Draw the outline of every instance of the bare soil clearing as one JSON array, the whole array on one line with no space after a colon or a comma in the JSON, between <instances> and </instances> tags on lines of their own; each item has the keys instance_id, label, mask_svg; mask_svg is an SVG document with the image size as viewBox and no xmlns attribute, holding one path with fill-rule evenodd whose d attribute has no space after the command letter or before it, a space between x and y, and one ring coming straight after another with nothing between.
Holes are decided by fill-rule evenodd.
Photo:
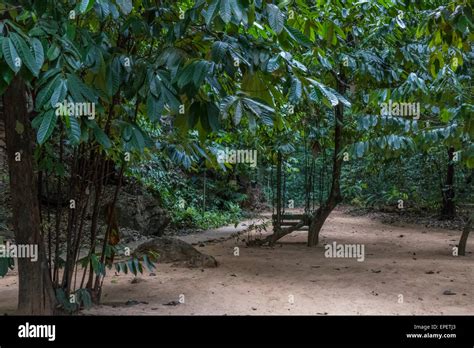
<instances>
[{"instance_id":1,"label":"bare soil clearing","mask_svg":"<svg viewBox=\"0 0 474 348\"><path fill-rule=\"evenodd\" d=\"M200 314L204 315L299 314L339 315L378 314L474 314L474 242L472 238L468 241L466 257L454 257L451 250L459 241L460 232L413 225L399 226L387 225L364 216L354 217L336 209L323 226L321 244L314 248L306 247L306 232L296 232L287 236L273 248L247 247L242 239L248 239L247 234L221 242L208 243L197 250L216 257L220 265L217 269L190 269L162 263L152 275L147 273L134 279L133 275L115 275L110 271L104 283L103 304L81 313L88 315L176 315ZM326 258L324 254L324 244L334 242L344 244L365 244L365 262L359 262L354 258ZM4 279L0 279L0 313L14 314L17 298L17 275L10 272ZM234 256L235 246L240 248L238 256ZM184 303L179 303L180 295L184 295Z\"/></svg>"}]
</instances>

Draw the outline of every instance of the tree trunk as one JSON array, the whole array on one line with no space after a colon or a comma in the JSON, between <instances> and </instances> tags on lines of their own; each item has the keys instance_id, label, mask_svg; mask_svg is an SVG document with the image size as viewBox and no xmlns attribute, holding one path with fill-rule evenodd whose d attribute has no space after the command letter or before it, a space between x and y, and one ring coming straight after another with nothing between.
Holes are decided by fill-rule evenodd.
<instances>
[{"instance_id":1,"label":"tree trunk","mask_svg":"<svg viewBox=\"0 0 474 348\"><path fill-rule=\"evenodd\" d=\"M0 231L3 227L5 230L8 223L9 212L10 212L8 199L9 195L8 188L8 175L7 156L6 152L5 131L4 123L3 110L2 98L0 98Z\"/></svg>"},{"instance_id":2,"label":"tree trunk","mask_svg":"<svg viewBox=\"0 0 474 348\"><path fill-rule=\"evenodd\" d=\"M272 246L280 237L279 237L282 231L280 226L281 222L282 202L281 203L282 197L282 183L281 179L282 171L282 153L278 151L277 158L277 164L276 183L277 187L276 208L276 226L273 227L275 231L272 236L273 237L270 242Z\"/></svg>"},{"instance_id":3,"label":"tree trunk","mask_svg":"<svg viewBox=\"0 0 474 348\"><path fill-rule=\"evenodd\" d=\"M473 219L473 216L470 216L467 221L462 233L458 247L458 255L463 256L465 257L467 240L470 232Z\"/></svg>"},{"instance_id":4,"label":"tree trunk","mask_svg":"<svg viewBox=\"0 0 474 348\"><path fill-rule=\"evenodd\" d=\"M6 144L5 133L5 129L3 113L3 104L1 98L0 99L0 168L2 171L2 175L4 167L6 170L7 166Z\"/></svg>"},{"instance_id":5,"label":"tree trunk","mask_svg":"<svg viewBox=\"0 0 474 348\"><path fill-rule=\"evenodd\" d=\"M454 148L450 147L448 150L448 168L447 172L446 181L443 190L443 199L442 206L441 217L445 219L451 219L455 217L455 206L454 199L455 195L454 186L454 176L455 172L454 165Z\"/></svg>"},{"instance_id":6,"label":"tree trunk","mask_svg":"<svg viewBox=\"0 0 474 348\"><path fill-rule=\"evenodd\" d=\"M313 216L309 228L307 246L316 246L319 242L319 233L327 218L335 207L342 201L340 186L340 180L342 169L342 164L343 160L340 153L343 147L343 129L344 113L343 104L339 103L335 108L335 133L334 138L335 144L333 162L333 168L331 188L329 196L327 200L316 212ZM343 73L341 73L339 77L336 78L337 82L337 90L342 96L345 92L345 83Z\"/></svg>"},{"instance_id":7,"label":"tree trunk","mask_svg":"<svg viewBox=\"0 0 474 348\"><path fill-rule=\"evenodd\" d=\"M333 169L331 191L325 203L320 207L317 210L310 219L307 245L312 246L317 245L319 241L319 233L325 221L332 211L342 200L340 185L340 181L343 159L340 153L343 147L343 123L344 119L343 110L343 106L340 102L335 108L335 144L333 162ZM294 226L283 229L278 229L272 234L259 241L259 245L267 243L271 245L275 243L281 238L290 233L297 230L308 222L304 221ZM337 91L343 96L345 92L345 80L344 75L341 71L341 75L336 75L337 87Z\"/></svg>"},{"instance_id":8,"label":"tree trunk","mask_svg":"<svg viewBox=\"0 0 474 348\"><path fill-rule=\"evenodd\" d=\"M10 187L14 229L16 245L25 244L37 246L38 250L38 259L35 263L31 258L17 258L19 279L18 313L25 315L53 315L56 303L54 291L49 272L43 240L40 231L40 223L39 202L37 194L37 182L34 171L34 160L33 156L34 136L27 106L27 89L23 80L18 76L13 79L11 84L4 94L4 112L8 161L10 177Z\"/></svg>"}]
</instances>

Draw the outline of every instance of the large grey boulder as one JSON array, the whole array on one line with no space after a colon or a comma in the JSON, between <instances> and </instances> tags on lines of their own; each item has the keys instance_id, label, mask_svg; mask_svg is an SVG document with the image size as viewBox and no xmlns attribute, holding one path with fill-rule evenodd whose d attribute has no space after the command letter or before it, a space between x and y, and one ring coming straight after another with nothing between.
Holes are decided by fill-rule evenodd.
<instances>
[{"instance_id":1,"label":"large grey boulder","mask_svg":"<svg viewBox=\"0 0 474 348\"><path fill-rule=\"evenodd\" d=\"M218 262L212 256L201 253L192 246L176 238L164 237L160 237L144 242L138 246L133 253L134 256L141 257L146 255L158 263L180 263L190 267L213 268L218 266Z\"/></svg>"}]
</instances>

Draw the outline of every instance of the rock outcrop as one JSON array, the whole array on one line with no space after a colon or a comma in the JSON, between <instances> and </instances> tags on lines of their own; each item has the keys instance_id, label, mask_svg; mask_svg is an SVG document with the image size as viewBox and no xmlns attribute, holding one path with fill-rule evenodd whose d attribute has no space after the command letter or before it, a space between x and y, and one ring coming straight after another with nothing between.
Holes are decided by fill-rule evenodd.
<instances>
[{"instance_id":1,"label":"rock outcrop","mask_svg":"<svg viewBox=\"0 0 474 348\"><path fill-rule=\"evenodd\" d=\"M167 211L160 206L158 200L149 195L132 195L122 190L119 194L115 209L116 209L117 223L122 228L128 228L137 231L141 234L147 236L160 236L164 234L165 229L169 224L171 220Z\"/></svg>"}]
</instances>

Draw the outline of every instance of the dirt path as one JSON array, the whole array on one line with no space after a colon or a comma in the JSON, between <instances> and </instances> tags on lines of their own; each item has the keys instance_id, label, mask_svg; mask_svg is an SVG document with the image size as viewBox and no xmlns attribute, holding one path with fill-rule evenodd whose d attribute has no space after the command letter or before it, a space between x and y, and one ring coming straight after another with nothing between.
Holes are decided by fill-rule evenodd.
<instances>
[{"instance_id":1,"label":"dirt path","mask_svg":"<svg viewBox=\"0 0 474 348\"><path fill-rule=\"evenodd\" d=\"M197 248L215 257L220 263L220 267L213 269L191 269L174 267L170 265L159 265L155 276L147 274L138 277L138 282L131 283L133 275L108 275L105 281L103 304L82 313L87 314L133 315L202 314L207 315L290 314L474 314L474 243L472 239L468 242L468 257L452 257L452 248L458 241L460 232L426 228L419 226L390 226L365 217L351 217L340 211L334 211L323 228L321 245L315 248L305 247L306 232L295 233L282 239L282 243L274 248L247 248L244 242L233 239ZM324 244L334 242L344 244L363 244L365 248L365 261L359 262L353 258L325 258ZM16 276L10 275L0 281L0 313L13 312L16 304ZM184 304L163 305L174 301L179 302L180 295L184 295ZM136 305L124 305L129 300L138 301ZM235 246L239 247L239 256L234 256ZM445 295L446 290L453 295Z\"/></svg>"},{"instance_id":2,"label":"dirt path","mask_svg":"<svg viewBox=\"0 0 474 348\"><path fill-rule=\"evenodd\" d=\"M259 218L243 221L236 225L232 225L224 226L219 228L207 230L197 234L185 235L176 237L186 242L193 245L202 243L227 240L233 236L242 232L248 229L252 225L257 225L262 223L266 220Z\"/></svg>"}]
</instances>

